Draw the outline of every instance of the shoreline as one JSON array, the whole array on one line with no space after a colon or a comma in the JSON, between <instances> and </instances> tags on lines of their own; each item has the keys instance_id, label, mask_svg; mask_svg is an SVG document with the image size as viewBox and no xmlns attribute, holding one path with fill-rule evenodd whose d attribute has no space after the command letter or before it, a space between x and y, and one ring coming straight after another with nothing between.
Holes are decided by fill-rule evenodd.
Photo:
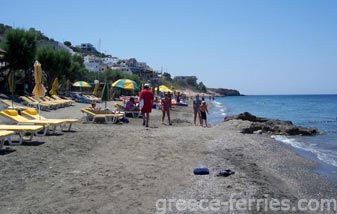
<instances>
[{"instance_id":1,"label":"shoreline","mask_svg":"<svg viewBox=\"0 0 337 214\"><path fill-rule=\"evenodd\" d=\"M265 198L266 194L269 198L289 199L293 205L301 198L329 198L336 197L335 186L323 177L312 170L316 167L315 163L300 156L280 142L262 135L245 135L238 132L238 128L245 124L237 121L228 122L207 128L193 127L192 106L187 107L174 107L171 114L173 126L161 125L161 111L153 110L150 119L150 128L146 128L141 125L141 119L130 118L130 124L73 124L74 132L65 132L55 136L35 137L34 142L20 146L4 146L14 151L0 155L1 165L1 190L0 213L7 213L66 213L146 213L158 211L156 203L160 199L214 199L225 201L232 196L239 199ZM75 106L41 113L48 118L83 118L79 109L88 105L75 103ZM208 167L211 175L201 176L192 175L195 167ZM216 177L219 170L231 168L236 173L228 177ZM108 107L112 107L113 103L109 102Z\"/></svg>"}]
</instances>

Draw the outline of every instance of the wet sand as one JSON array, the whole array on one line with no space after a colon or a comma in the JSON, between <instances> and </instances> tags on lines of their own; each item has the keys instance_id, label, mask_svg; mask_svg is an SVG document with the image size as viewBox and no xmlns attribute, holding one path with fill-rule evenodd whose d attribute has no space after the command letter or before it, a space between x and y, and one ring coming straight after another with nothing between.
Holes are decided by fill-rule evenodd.
<instances>
[{"instance_id":1,"label":"wet sand","mask_svg":"<svg viewBox=\"0 0 337 214\"><path fill-rule=\"evenodd\" d=\"M193 199L210 201L214 199L224 202L230 199L255 199L266 198L289 199L293 205L301 198L316 199L336 197L336 187L319 175L311 171L316 167L315 163L301 157L285 146L265 135L243 135L238 129L246 124L241 121L232 121L207 128L193 126L192 107L174 107L171 113L173 126L161 125L161 110L152 110L149 128L142 126L142 119L131 118L129 124L91 124L79 123L73 125L73 131L40 137L34 137L34 141L20 146L7 146L0 153L0 213L154 213L161 211L187 213L191 211L177 208L173 202L170 210L162 202L169 199L172 201ZM79 110L88 105L76 104L75 106L41 113L48 118L84 118ZM210 175L199 176L193 175L194 167L209 167ZM216 176L219 171L228 168L236 172L233 176L223 177ZM225 210L195 210L195 213L221 213ZM247 211L231 210L235 213L262 213L254 209ZM114 106L110 101L108 107ZM6 120L1 119L3 124Z\"/></svg>"}]
</instances>

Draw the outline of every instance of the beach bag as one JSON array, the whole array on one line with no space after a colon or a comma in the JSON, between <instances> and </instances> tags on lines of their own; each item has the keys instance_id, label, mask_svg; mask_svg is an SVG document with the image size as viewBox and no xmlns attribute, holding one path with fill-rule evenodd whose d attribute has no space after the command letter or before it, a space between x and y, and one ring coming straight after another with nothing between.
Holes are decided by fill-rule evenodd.
<instances>
[{"instance_id":1,"label":"beach bag","mask_svg":"<svg viewBox=\"0 0 337 214\"><path fill-rule=\"evenodd\" d=\"M144 99L142 99L139 101L139 105L140 109L142 109L144 105Z\"/></svg>"}]
</instances>

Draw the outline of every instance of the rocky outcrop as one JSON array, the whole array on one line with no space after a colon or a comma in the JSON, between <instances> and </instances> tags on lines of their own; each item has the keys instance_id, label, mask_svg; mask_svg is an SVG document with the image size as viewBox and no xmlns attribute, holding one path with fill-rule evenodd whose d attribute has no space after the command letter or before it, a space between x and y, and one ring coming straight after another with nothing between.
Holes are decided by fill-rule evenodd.
<instances>
[{"instance_id":1,"label":"rocky outcrop","mask_svg":"<svg viewBox=\"0 0 337 214\"><path fill-rule=\"evenodd\" d=\"M219 94L221 96L239 96L241 95L239 91L237 90L232 89L218 88L208 88L208 92L210 93Z\"/></svg>"},{"instance_id":2,"label":"rocky outcrop","mask_svg":"<svg viewBox=\"0 0 337 214\"><path fill-rule=\"evenodd\" d=\"M240 132L249 134L258 133L260 134L265 133L270 134L293 135L300 135L309 136L314 135L319 133L318 129L304 127L295 125L290 121L285 121L274 119L270 119L266 118L258 117L247 112L245 112L237 115L229 116L225 117L224 121L235 120L242 120L249 121L253 122L248 126L250 127L244 128Z\"/></svg>"}]
</instances>

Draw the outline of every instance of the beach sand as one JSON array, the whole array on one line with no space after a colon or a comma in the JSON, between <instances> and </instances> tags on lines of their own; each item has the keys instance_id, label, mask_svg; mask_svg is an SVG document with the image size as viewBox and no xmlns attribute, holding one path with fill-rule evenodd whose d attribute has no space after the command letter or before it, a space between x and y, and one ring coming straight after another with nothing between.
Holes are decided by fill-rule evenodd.
<instances>
[{"instance_id":1,"label":"beach sand","mask_svg":"<svg viewBox=\"0 0 337 214\"><path fill-rule=\"evenodd\" d=\"M198 201L216 199L223 203L231 199L288 199L295 205L300 198L315 199L336 197L336 186L313 171L316 164L299 156L287 147L265 135L243 135L238 129L246 124L241 121L232 121L208 128L194 127L192 121L192 107L176 107L171 111L173 126L161 125L161 111L154 109L151 115L149 128L142 126L142 119L131 118L129 124L90 124L80 123L72 125L74 131L39 137L34 137L34 141L20 146L6 146L0 154L0 213L154 213L161 211L184 213L194 213L175 206L178 199L183 200L194 199ZM75 103L75 106L41 113L48 118L83 118L82 113L78 110L88 105ZM193 169L197 167L209 167L210 175L197 176L193 174ZM219 209L195 210L195 213L221 213L229 207L220 206ZM228 177L215 176L221 169L231 169L236 173ZM252 210L232 210L232 213L262 213L253 206ZM164 203L164 199L171 200L172 204ZM108 107L114 106L110 101ZM8 121L1 119L3 123Z\"/></svg>"}]
</instances>

